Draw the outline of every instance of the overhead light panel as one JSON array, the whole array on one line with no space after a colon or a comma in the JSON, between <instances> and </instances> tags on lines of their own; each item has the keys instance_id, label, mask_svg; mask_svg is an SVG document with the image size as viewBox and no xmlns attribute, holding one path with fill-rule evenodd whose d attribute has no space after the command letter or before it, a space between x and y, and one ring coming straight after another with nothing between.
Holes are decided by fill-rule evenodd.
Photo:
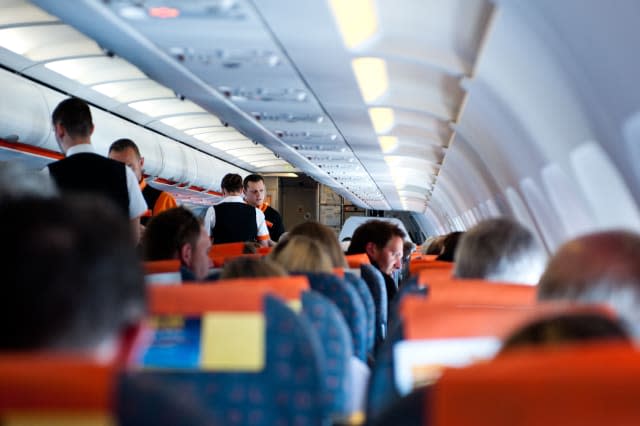
<instances>
[{"instance_id":1,"label":"overhead light panel","mask_svg":"<svg viewBox=\"0 0 640 426\"><path fill-rule=\"evenodd\" d=\"M352 66L363 98L366 103L371 103L385 94L388 88L388 76L386 62L380 58L368 57L357 58L352 61Z\"/></svg>"},{"instance_id":2,"label":"overhead light panel","mask_svg":"<svg viewBox=\"0 0 640 426\"><path fill-rule=\"evenodd\" d=\"M216 117L208 113L199 113L201 114L185 115L171 117L167 117L160 120L163 123L179 130L183 130L207 127L216 127L223 126L223 123Z\"/></svg>"},{"instance_id":3,"label":"overhead light panel","mask_svg":"<svg viewBox=\"0 0 640 426\"><path fill-rule=\"evenodd\" d=\"M145 79L146 77L140 70L121 58L102 56L59 60L46 63L45 67L81 84L86 85L92 85L109 82L138 79Z\"/></svg>"},{"instance_id":4,"label":"overhead light panel","mask_svg":"<svg viewBox=\"0 0 640 426\"><path fill-rule=\"evenodd\" d=\"M342 36L345 46L350 49L355 48L373 36L378 30L378 22L374 2L373 0L330 0L330 5Z\"/></svg>"},{"instance_id":5,"label":"overhead light panel","mask_svg":"<svg viewBox=\"0 0 640 426\"><path fill-rule=\"evenodd\" d=\"M104 95L123 103L129 103L138 101L162 98L170 98L174 96L174 92L150 79L143 80L135 80L100 84L90 87Z\"/></svg>"},{"instance_id":6,"label":"overhead light panel","mask_svg":"<svg viewBox=\"0 0 640 426\"><path fill-rule=\"evenodd\" d=\"M380 146L382 150L383 154L388 154L392 152L397 148L398 144L398 138L394 136L379 136L378 139Z\"/></svg>"},{"instance_id":7,"label":"overhead light panel","mask_svg":"<svg viewBox=\"0 0 640 426\"><path fill-rule=\"evenodd\" d=\"M173 99L159 99L136 102L128 104L131 107L151 117L171 116L183 114L202 113L206 112L199 106L189 101L183 101L174 97Z\"/></svg>"},{"instance_id":8,"label":"overhead light panel","mask_svg":"<svg viewBox=\"0 0 640 426\"><path fill-rule=\"evenodd\" d=\"M376 134L383 134L387 132L393 128L395 121L395 117L394 110L390 108L379 107L375 108L369 108L369 115L374 128Z\"/></svg>"}]
</instances>

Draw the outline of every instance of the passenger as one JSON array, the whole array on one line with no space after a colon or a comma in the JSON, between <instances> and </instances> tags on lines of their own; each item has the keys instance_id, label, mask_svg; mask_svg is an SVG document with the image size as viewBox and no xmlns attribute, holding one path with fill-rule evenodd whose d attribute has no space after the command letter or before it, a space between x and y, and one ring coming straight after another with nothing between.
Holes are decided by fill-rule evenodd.
<instances>
[{"instance_id":1,"label":"passenger","mask_svg":"<svg viewBox=\"0 0 640 426\"><path fill-rule=\"evenodd\" d=\"M529 230L516 222L505 218L500 218L482 221L467 231L461 238L455 253L455 263L453 275L459 278L472 278L536 285L546 265L546 253Z\"/></svg>"},{"instance_id":2,"label":"passenger","mask_svg":"<svg viewBox=\"0 0 640 426\"><path fill-rule=\"evenodd\" d=\"M346 264L335 235L330 229L316 222L307 222L297 226L289 232L286 240L277 244L268 257L281 265L290 272L332 273L336 263L342 264L337 254L342 255L342 261ZM356 357L352 356L349 363L349 374L351 385L349 405L351 411L363 411L365 402L366 388L369 381L370 371L367 365ZM319 242L305 234L314 230L318 231ZM334 248L328 250L325 244L328 244Z\"/></svg>"},{"instance_id":3,"label":"passenger","mask_svg":"<svg viewBox=\"0 0 640 426\"><path fill-rule=\"evenodd\" d=\"M607 303L616 310L622 319L626 322L636 339L640 336L640 234L624 231L605 231L579 237L562 245L550 261L540 280L537 291L539 300L570 300L594 303Z\"/></svg>"},{"instance_id":4,"label":"passenger","mask_svg":"<svg viewBox=\"0 0 640 426\"><path fill-rule=\"evenodd\" d=\"M617 320L596 313L571 313L569 314L560 314L543 318L528 324L512 334L503 343L500 354L507 353L525 346L548 346L594 340L614 340L630 342L630 338L622 323Z\"/></svg>"},{"instance_id":5,"label":"passenger","mask_svg":"<svg viewBox=\"0 0 640 426\"><path fill-rule=\"evenodd\" d=\"M389 303L397 292L397 286L391 274L396 270L402 268L403 244L406 233L396 225L386 221L376 220L370 220L359 226L354 232L350 246L347 254L355 254L366 253L370 261L382 274L384 278L387 292L387 296Z\"/></svg>"},{"instance_id":6,"label":"passenger","mask_svg":"<svg viewBox=\"0 0 640 426\"><path fill-rule=\"evenodd\" d=\"M134 242L138 243L140 236L140 216L148 209L139 187L135 174L121 163L96 154L91 143L91 136L94 130L91 113L88 105L83 101L77 98L68 98L60 103L54 110L52 116L55 138L66 158L49 164L44 170L52 176L61 192L78 191L102 194L117 204L130 220Z\"/></svg>"},{"instance_id":7,"label":"passenger","mask_svg":"<svg viewBox=\"0 0 640 426\"><path fill-rule=\"evenodd\" d=\"M457 246L460 239L464 232L455 231L444 236L442 244L442 249L439 256L435 259L439 261L454 262L454 257Z\"/></svg>"},{"instance_id":8,"label":"passenger","mask_svg":"<svg viewBox=\"0 0 640 426\"><path fill-rule=\"evenodd\" d=\"M286 276L288 275L285 269L280 265L265 257L242 256L225 263L219 279L246 278L269 277Z\"/></svg>"},{"instance_id":9,"label":"passenger","mask_svg":"<svg viewBox=\"0 0 640 426\"><path fill-rule=\"evenodd\" d=\"M588 342L609 341L626 342L631 344L631 340L620 321L596 313L564 313L543 318L535 321L516 331L505 340L500 351L497 356L508 354L526 347L554 346ZM421 426L427 424L425 417L429 411L429 395L435 389L429 385L414 389L411 393L398 400L375 420L369 422L370 425L385 426L405 425L410 426Z\"/></svg>"},{"instance_id":10,"label":"passenger","mask_svg":"<svg viewBox=\"0 0 640 426\"><path fill-rule=\"evenodd\" d=\"M243 183L243 187L244 199L246 203L259 209L264 214L271 241L275 242L279 241L280 236L285 232L285 229L282 218L278 211L268 205L265 201L265 186L263 177L257 174L252 174L245 177Z\"/></svg>"},{"instance_id":11,"label":"passenger","mask_svg":"<svg viewBox=\"0 0 640 426\"><path fill-rule=\"evenodd\" d=\"M245 203L242 197L243 183L241 176L236 174L228 174L223 177L221 184L224 197L220 203L214 206L214 216L212 220L213 234L214 244L235 242L256 241L263 246L268 246L270 238L266 223L264 214L258 209Z\"/></svg>"},{"instance_id":12,"label":"passenger","mask_svg":"<svg viewBox=\"0 0 640 426\"><path fill-rule=\"evenodd\" d=\"M5 351L72 351L98 358L105 361L114 358L122 348L126 331L137 325L145 313L145 294L141 266L135 249L130 242L130 231L115 206L100 197L89 198L47 199L25 198L18 200L4 200L0 205L0 238L3 242L0 252L2 266L4 307L1 311L0 327L1 331L0 348Z\"/></svg>"},{"instance_id":13,"label":"passenger","mask_svg":"<svg viewBox=\"0 0 640 426\"><path fill-rule=\"evenodd\" d=\"M101 196L89 198L27 198L4 200L0 205L0 238L4 243L0 249L0 262L3 273L3 308L0 312L0 352L35 354L69 354L79 362L84 359L116 367L129 355L146 311L145 291L141 264L131 240L130 230L116 206ZM173 389L142 382L133 373L112 378L118 384L112 408L119 424L190 425L208 425L216 423L203 400L197 395L180 395ZM87 413L72 411L68 413L79 425ZM48 413L38 413L40 424L48 424ZM100 389L93 383L91 392L110 392L116 389ZM154 411L148 407L163 408Z\"/></svg>"},{"instance_id":14,"label":"passenger","mask_svg":"<svg viewBox=\"0 0 640 426\"><path fill-rule=\"evenodd\" d=\"M443 244L445 236L439 236L435 237L429 237L423 245L422 249L422 253L428 255L441 255L443 248Z\"/></svg>"},{"instance_id":15,"label":"passenger","mask_svg":"<svg viewBox=\"0 0 640 426\"><path fill-rule=\"evenodd\" d=\"M0 200L7 198L28 197L38 197L49 198L58 196L58 191L55 183L50 176L27 169L23 164L14 162L0 162Z\"/></svg>"},{"instance_id":16,"label":"passenger","mask_svg":"<svg viewBox=\"0 0 640 426\"><path fill-rule=\"evenodd\" d=\"M324 225L314 221L308 221L295 226L289 233L290 236L302 235L313 239L322 245L325 251L329 256L334 268L347 268L348 265L341 247L334 231L330 228Z\"/></svg>"},{"instance_id":17,"label":"passenger","mask_svg":"<svg viewBox=\"0 0 640 426\"><path fill-rule=\"evenodd\" d=\"M290 272L333 273L333 265L331 259L321 244L310 238L302 235L294 236L290 235L285 241L277 244L268 256L269 259L282 266L286 270Z\"/></svg>"},{"instance_id":18,"label":"passenger","mask_svg":"<svg viewBox=\"0 0 640 426\"><path fill-rule=\"evenodd\" d=\"M143 259L147 261L171 259L179 259L181 266L182 281L201 281L207 279L212 263L208 254L211 247L211 242L205 228L189 210L183 207L178 207L164 211L150 220L143 236L142 243Z\"/></svg>"},{"instance_id":19,"label":"passenger","mask_svg":"<svg viewBox=\"0 0 640 426\"><path fill-rule=\"evenodd\" d=\"M141 155L138 146L130 139L123 138L117 140L111 144L108 154L111 159L121 162L129 166L134 173L136 177L146 203L149 208L141 219L141 224L146 225L151 216L156 216L163 211L177 207L176 199L168 192L159 190L148 185L142 174L142 169L144 165L144 159Z\"/></svg>"}]
</instances>

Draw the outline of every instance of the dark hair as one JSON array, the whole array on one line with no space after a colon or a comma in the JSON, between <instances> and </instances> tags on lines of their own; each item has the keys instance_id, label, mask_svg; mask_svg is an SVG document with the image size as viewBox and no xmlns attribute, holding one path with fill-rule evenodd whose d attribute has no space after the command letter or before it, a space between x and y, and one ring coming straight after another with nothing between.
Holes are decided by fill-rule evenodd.
<instances>
[{"instance_id":1,"label":"dark hair","mask_svg":"<svg viewBox=\"0 0 640 426\"><path fill-rule=\"evenodd\" d=\"M505 340L501 352L506 352L526 346L552 345L597 340L620 340L630 342L630 337L620 322L602 314L592 313L563 313L534 321L518 330Z\"/></svg>"},{"instance_id":2,"label":"dark hair","mask_svg":"<svg viewBox=\"0 0 640 426\"><path fill-rule=\"evenodd\" d=\"M370 220L361 225L354 231L347 254L353 254L366 253L366 247L367 243L372 242L380 249L384 248L389 241L394 237L399 237L403 239L406 237L405 232L397 225L388 221L376 220Z\"/></svg>"},{"instance_id":3,"label":"dark hair","mask_svg":"<svg viewBox=\"0 0 640 426\"><path fill-rule=\"evenodd\" d=\"M331 260L334 267L345 268L348 266L335 232L330 228L324 225L314 221L308 221L297 225L289 232L289 236L303 235L313 239L320 243L325 249Z\"/></svg>"},{"instance_id":4,"label":"dark hair","mask_svg":"<svg viewBox=\"0 0 640 426\"><path fill-rule=\"evenodd\" d=\"M443 246L442 251L436 260L442 261L453 262L456 249L459 241L464 232L459 231L455 231L448 234L444 237L443 242Z\"/></svg>"},{"instance_id":5,"label":"dark hair","mask_svg":"<svg viewBox=\"0 0 640 426\"><path fill-rule=\"evenodd\" d=\"M99 196L88 198L39 199L35 198L7 199L0 204L0 261L2 265L3 308L0 314L0 349L5 350L26 350L57 349L78 350L89 349L120 332L127 326L140 319L145 309L145 296L142 270L132 239L129 225L111 203Z\"/></svg>"},{"instance_id":6,"label":"dark hair","mask_svg":"<svg viewBox=\"0 0 640 426\"><path fill-rule=\"evenodd\" d=\"M238 192L242 191L243 187L243 182L241 176L237 174L229 173L224 176L221 182L222 189L228 192Z\"/></svg>"},{"instance_id":7,"label":"dark hair","mask_svg":"<svg viewBox=\"0 0 640 426\"><path fill-rule=\"evenodd\" d=\"M113 142L109 148L108 152L122 152L129 148L133 150L138 158L142 157L141 156L139 149L135 143L130 139L125 138L121 138Z\"/></svg>"},{"instance_id":8,"label":"dark hair","mask_svg":"<svg viewBox=\"0 0 640 426\"><path fill-rule=\"evenodd\" d=\"M251 182L264 182L264 178L260 175L256 174L251 174L247 176L246 176L243 181L243 188L246 190L248 187L248 183Z\"/></svg>"},{"instance_id":9,"label":"dark hair","mask_svg":"<svg viewBox=\"0 0 640 426\"><path fill-rule=\"evenodd\" d=\"M150 220L145 230L142 240L142 245L143 257L146 261L176 258L184 245L188 244L192 246L196 245L200 235L200 230L201 224L191 211L183 207L176 207L165 211L154 217Z\"/></svg>"},{"instance_id":10,"label":"dark hair","mask_svg":"<svg viewBox=\"0 0 640 426\"><path fill-rule=\"evenodd\" d=\"M93 128L92 116L88 104L79 98L72 97L60 102L54 110L52 114L52 120L53 124L61 124L71 137L86 137L90 135Z\"/></svg>"}]
</instances>

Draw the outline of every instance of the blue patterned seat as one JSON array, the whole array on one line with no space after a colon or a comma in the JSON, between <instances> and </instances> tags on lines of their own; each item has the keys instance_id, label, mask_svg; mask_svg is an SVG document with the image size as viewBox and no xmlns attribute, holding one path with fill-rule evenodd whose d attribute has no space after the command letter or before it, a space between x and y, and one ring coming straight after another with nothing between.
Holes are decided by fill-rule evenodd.
<instances>
[{"instance_id":1,"label":"blue patterned seat","mask_svg":"<svg viewBox=\"0 0 640 426\"><path fill-rule=\"evenodd\" d=\"M343 280L332 274L324 273L303 273L308 277L311 288L331 300L338 308L344 317L350 330L353 341L353 352L355 356L366 362L367 349L366 344L367 333L366 328L366 315L364 306L356 290L351 286L346 284Z\"/></svg>"},{"instance_id":2,"label":"blue patterned seat","mask_svg":"<svg viewBox=\"0 0 640 426\"><path fill-rule=\"evenodd\" d=\"M388 337L380 347L378 351L375 364L370 379L367 397L367 419L373 420L400 398L400 395L396 388L394 377L393 348L396 343L403 339L403 333L401 323L396 323L389 331Z\"/></svg>"},{"instance_id":3,"label":"blue patterned seat","mask_svg":"<svg viewBox=\"0 0 640 426\"><path fill-rule=\"evenodd\" d=\"M332 301L314 290L303 293L302 302L303 313L317 331L324 350L326 368L324 373L325 393L326 403L329 411L334 419L341 419L349 415L349 399L351 392L351 383L349 373L350 360L352 356L352 339L347 325L341 313Z\"/></svg>"},{"instance_id":4,"label":"blue patterned seat","mask_svg":"<svg viewBox=\"0 0 640 426\"><path fill-rule=\"evenodd\" d=\"M344 276L344 280L355 288L359 295L363 303L366 312L367 334L367 351L371 352L373 349L375 341L375 326L376 316L375 307L372 295L363 279L350 272L346 271Z\"/></svg>"},{"instance_id":5,"label":"blue patterned seat","mask_svg":"<svg viewBox=\"0 0 640 426\"><path fill-rule=\"evenodd\" d=\"M372 264L361 264L360 266L362 279L365 281L371 293L374 302L375 310L375 346L378 347L386 337L388 318L388 300L383 275Z\"/></svg>"},{"instance_id":6,"label":"blue patterned seat","mask_svg":"<svg viewBox=\"0 0 640 426\"><path fill-rule=\"evenodd\" d=\"M221 425L319 425L326 424L328 413L323 399L325 362L324 354L318 335L306 318L295 313L283 302L274 297L264 296L264 315L266 320L265 341L265 364L263 370L256 372L230 372L190 370L146 370L130 373L123 378L120 388L123 393L130 387L140 388L167 387L173 389L175 394L186 400L203 400L207 409ZM122 401L119 408L123 416L144 409L155 410L155 406L141 407L134 401Z\"/></svg>"}]
</instances>

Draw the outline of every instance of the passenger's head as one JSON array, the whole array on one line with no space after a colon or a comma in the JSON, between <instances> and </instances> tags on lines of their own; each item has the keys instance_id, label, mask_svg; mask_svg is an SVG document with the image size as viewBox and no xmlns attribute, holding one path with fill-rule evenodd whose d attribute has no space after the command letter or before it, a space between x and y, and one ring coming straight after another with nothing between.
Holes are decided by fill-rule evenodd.
<instances>
[{"instance_id":1,"label":"passenger's head","mask_svg":"<svg viewBox=\"0 0 640 426\"><path fill-rule=\"evenodd\" d=\"M460 231L456 231L448 234L444 236L442 244L442 250L436 260L442 261L453 262L456 249L459 241L463 234L464 233Z\"/></svg>"},{"instance_id":2,"label":"passenger's head","mask_svg":"<svg viewBox=\"0 0 640 426\"><path fill-rule=\"evenodd\" d=\"M423 254L430 255L438 255L442 252L444 240L445 236L433 236L428 238L422 246L421 250Z\"/></svg>"},{"instance_id":3,"label":"passenger's head","mask_svg":"<svg viewBox=\"0 0 640 426\"><path fill-rule=\"evenodd\" d=\"M631 341L623 325L617 320L601 314L593 313L565 313L542 318L526 325L509 336L502 345L501 354L506 353L529 346L549 346L594 341Z\"/></svg>"},{"instance_id":4,"label":"passenger's head","mask_svg":"<svg viewBox=\"0 0 640 426\"><path fill-rule=\"evenodd\" d=\"M277 244L267 257L280 265L286 270L290 272L318 272L331 273L333 269L332 263L330 258L321 244L310 238L302 235L294 236L290 235L286 240Z\"/></svg>"},{"instance_id":5,"label":"passenger's head","mask_svg":"<svg viewBox=\"0 0 640 426\"><path fill-rule=\"evenodd\" d=\"M145 260L179 259L183 267L189 269L194 275L196 280L201 280L206 277L211 266L211 261L208 255L211 246L211 242L204 227L190 211L182 206L167 210L152 218L147 225L142 241L143 256Z\"/></svg>"},{"instance_id":6,"label":"passenger's head","mask_svg":"<svg viewBox=\"0 0 640 426\"><path fill-rule=\"evenodd\" d=\"M229 173L224 176L221 182L221 187L224 195L241 195L243 188L243 181L241 176L237 174Z\"/></svg>"},{"instance_id":7,"label":"passenger's head","mask_svg":"<svg viewBox=\"0 0 640 426\"><path fill-rule=\"evenodd\" d=\"M1 350L22 351L53 350L58 351L76 351L101 356L112 353L117 347L118 340L130 326L135 325L145 313L145 294L141 265L135 249L131 244L130 229L118 210L108 201L97 196L90 198L43 199L39 198L5 199L0 205L0 260L2 268L3 307L0 314L0 346Z\"/></svg>"},{"instance_id":8,"label":"passenger's head","mask_svg":"<svg viewBox=\"0 0 640 426\"><path fill-rule=\"evenodd\" d=\"M49 175L27 169L23 164L15 162L0 162L0 200L9 197L15 198L18 197L39 197L48 198L57 196L58 192L54 181Z\"/></svg>"},{"instance_id":9,"label":"passenger's head","mask_svg":"<svg viewBox=\"0 0 640 426\"><path fill-rule=\"evenodd\" d=\"M52 122L56 139L61 148L65 152L77 139L88 139L92 134L94 127L90 110L88 104L82 100L77 98L68 98L57 105L52 114Z\"/></svg>"},{"instance_id":10,"label":"passenger's head","mask_svg":"<svg viewBox=\"0 0 640 426\"><path fill-rule=\"evenodd\" d=\"M241 256L225 263L219 279L246 278L270 277L285 276L287 275L286 270L280 265L265 257L249 256Z\"/></svg>"},{"instance_id":11,"label":"passenger's head","mask_svg":"<svg viewBox=\"0 0 640 426\"><path fill-rule=\"evenodd\" d=\"M290 236L301 235L306 236L316 241L321 244L331 260L333 267L338 268L344 268L348 266L339 242L335 233L332 229L324 225L314 221L308 221L295 226L289 233Z\"/></svg>"},{"instance_id":12,"label":"passenger's head","mask_svg":"<svg viewBox=\"0 0 640 426\"><path fill-rule=\"evenodd\" d=\"M109 149L108 156L110 158L123 163L130 167L136 176L139 183L142 181L142 170L144 163L144 158L142 158L139 150L136 144L130 139L122 138L124 139L119 139L112 143Z\"/></svg>"},{"instance_id":13,"label":"passenger's head","mask_svg":"<svg viewBox=\"0 0 640 426\"><path fill-rule=\"evenodd\" d=\"M455 253L455 264L453 272L454 276L461 278L473 278L536 285L546 265L546 254L530 231L518 223L508 219L501 218L483 221L470 229L461 237Z\"/></svg>"},{"instance_id":14,"label":"passenger's head","mask_svg":"<svg viewBox=\"0 0 640 426\"><path fill-rule=\"evenodd\" d=\"M266 191L263 177L257 174L250 174L244 178L243 185L243 189L245 201L249 204L257 207L261 206L264 202L266 194Z\"/></svg>"},{"instance_id":15,"label":"passenger's head","mask_svg":"<svg viewBox=\"0 0 640 426\"><path fill-rule=\"evenodd\" d=\"M370 220L361 225L355 230L347 254L353 254L366 253L371 261L375 263L380 271L389 275L395 270L402 268L403 242L406 235L403 230L391 222L379 220Z\"/></svg>"},{"instance_id":16,"label":"passenger's head","mask_svg":"<svg viewBox=\"0 0 640 426\"><path fill-rule=\"evenodd\" d=\"M538 300L571 300L598 303L609 303L626 322L637 338L640 334L640 235L624 231L606 231L579 237L563 245L551 259L540 280L537 290Z\"/></svg>"}]
</instances>

